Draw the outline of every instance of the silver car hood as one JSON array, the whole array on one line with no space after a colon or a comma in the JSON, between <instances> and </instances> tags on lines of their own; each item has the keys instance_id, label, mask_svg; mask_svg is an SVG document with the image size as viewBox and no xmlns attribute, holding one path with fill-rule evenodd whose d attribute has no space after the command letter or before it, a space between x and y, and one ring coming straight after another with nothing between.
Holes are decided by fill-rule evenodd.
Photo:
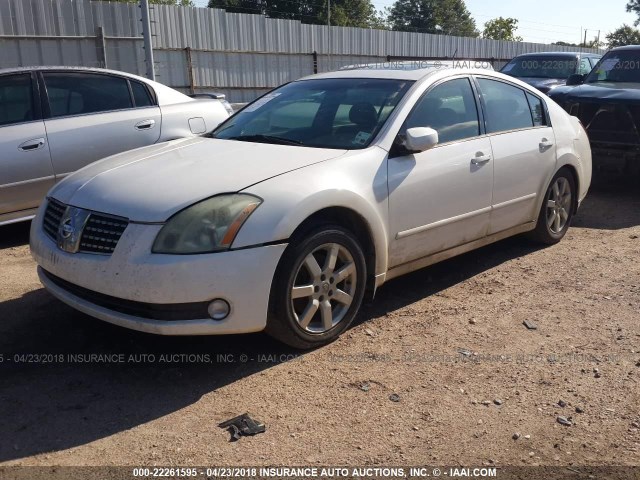
<instances>
[{"instance_id":1,"label":"silver car hood","mask_svg":"<svg viewBox=\"0 0 640 480\"><path fill-rule=\"evenodd\" d=\"M275 176L342 155L346 150L324 149L212 139L200 137L173 141L141 148L116 155L94 163L67 177L53 188L48 195L62 202L77 207L125 217L133 221L144 222L164 222L173 214L194 203L220 193L236 192Z\"/></svg>"}]
</instances>

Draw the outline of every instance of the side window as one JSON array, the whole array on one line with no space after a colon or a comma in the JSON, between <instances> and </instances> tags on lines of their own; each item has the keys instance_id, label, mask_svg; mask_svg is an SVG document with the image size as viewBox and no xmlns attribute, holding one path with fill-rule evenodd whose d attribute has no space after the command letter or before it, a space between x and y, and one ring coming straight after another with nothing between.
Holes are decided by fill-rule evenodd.
<instances>
[{"instance_id":1,"label":"side window","mask_svg":"<svg viewBox=\"0 0 640 480\"><path fill-rule=\"evenodd\" d=\"M533 127L533 121L529 105L524 90L512 85L502 82L483 78L479 78L478 80L486 108L487 133L496 133L500 132Z\"/></svg>"},{"instance_id":2,"label":"side window","mask_svg":"<svg viewBox=\"0 0 640 480\"><path fill-rule=\"evenodd\" d=\"M32 92L32 87L30 74L19 74L15 75L10 75L0 76L0 126L32 121L35 117L33 105Z\"/></svg>"},{"instance_id":3,"label":"side window","mask_svg":"<svg viewBox=\"0 0 640 480\"><path fill-rule=\"evenodd\" d=\"M456 79L437 85L421 98L407 119L403 128L403 134L408 128L421 127L429 127L438 131L440 144L478 136L480 132L480 127L476 103L469 79Z\"/></svg>"},{"instance_id":4,"label":"side window","mask_svg":"<svg viewBox=\"0 0 640 480\"><path fill-rule=\"evenodd\" d=\"M533 120L534 126L547 126L547 121L543 103L541 99L531 94L527 93L527 98L529 102L531 113Z\"/></svg>"},{"instance_id":5,"label":"side window","mask_svg":"<svg viewBox=\"0 0 640 480\"><path fill-rule=\"evenodd\" d=\"M126 79L114 76L88 73L44 73L43 75L49 99L50 112L52 117L85 114L131 108L133 104Z\"/></svg>"},{"instance_id":6,"label":"side window","mask_svg":"<svg viewBox=\"0 0 640 480\"><path fill-rule=\"evenodd\" d=\"M147 87L141 83L130 79L130 82L136 107L148 107L153 105L153 102Z\"/></svg>"},{"instance_id":7,"label":"side window","mask_svg":"<svg viewBox=\"0 0 640 480\"><path fill-rule=\"evenodd\" d=\"M590 63L588 58L582 58L578 69L578 74L587 75L585 74L591 73L590 72L592 68L591 63Z\"/></svg>"},{"instance_id":8,"label":"side window","mask_svg":"<svg viewBox=\"0 0 640 480\"><path fill-rule=\"evenodd\" d=\"M594 57L590 57L589 60L591 64L591 69L593 69L598 62L599 60L599 58Z\"/></svg>"}]
</instances>

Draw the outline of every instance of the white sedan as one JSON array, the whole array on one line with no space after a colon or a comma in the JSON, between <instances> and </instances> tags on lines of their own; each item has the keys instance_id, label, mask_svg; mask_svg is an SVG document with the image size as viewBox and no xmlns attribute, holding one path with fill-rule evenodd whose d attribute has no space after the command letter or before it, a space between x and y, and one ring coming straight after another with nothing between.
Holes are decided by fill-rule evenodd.
<instances>
[{"instance_id":1,"label":"white sedan","mask_svg":"<svg viewBox=\"0 0 640 480\"><path fill-rule=\"evenodd\" d=\"M84 313L124 327L164 335L206 335L265 331L296 348L311 348L333 340L350 325L363 300L389 279L525 231L536 240L549 244L562 240L591 182L591 150L581 123L539 92L519 80L486 70L361 68L316 75L287 84L263 96L223 123L209 137L178 140L110 157L72 174L50 191L32 226L31 247L42 283L56 297Z\"/></svg>"}]
</instances>

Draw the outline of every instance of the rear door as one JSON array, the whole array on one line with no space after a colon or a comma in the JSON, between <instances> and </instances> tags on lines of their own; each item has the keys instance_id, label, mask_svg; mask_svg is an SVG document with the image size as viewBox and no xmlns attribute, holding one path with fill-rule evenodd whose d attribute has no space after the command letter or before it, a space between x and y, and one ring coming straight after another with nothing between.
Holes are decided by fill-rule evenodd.
<instances>
[{"instance_id":1,"label":"rear door","mask_svg":"<svg viewBox=\"0 0 640 480\"><path fill-rule=\"evenodd\" d=\"M161 111L155 103L153 94L144 83L116 75L90 72L62 72L44 71L40 75L43 88L46 92L45 120L56 181L86 165L102 158L128 150L152 144L159 139L161 127Z\"/></svg>"},{"instance_id":2,"label":"rear door","mask_svg":"<svg viewBox=\"0 0 640 480\"><path fill-rule=\"evenodd\" d=\"M555 168L556 160L555 136L550 124L544 103L538 96L508 82L500 80L478 77L477 81L481 95L486 124L486 130L491 142L494 159L494 183L490 229L488 233L492 234L533 221L537 216L538 195L546 191L546 184Z\"/></svg>"},{"instance_id":3,"label":"rear door","mask_svg":"<svg viewBox=\"0 0 640 480\"><path fill-rule=\"evenodd\" d=\"M36 208L54 182L54 177L44 124L42 119L37 96L36 83L32 74L27 72L0 76L0 222L11 219L6 214L15 213L12 218L30 215L29 210Z\"/></svg>"}]
</instances>

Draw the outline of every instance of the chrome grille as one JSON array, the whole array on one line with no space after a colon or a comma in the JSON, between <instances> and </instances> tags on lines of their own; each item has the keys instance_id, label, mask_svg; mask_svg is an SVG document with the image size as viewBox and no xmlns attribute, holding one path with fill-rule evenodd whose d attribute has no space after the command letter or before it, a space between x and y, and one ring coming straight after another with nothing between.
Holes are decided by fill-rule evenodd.
<instances>
[{"instance_id":1,"label":"chrome grille","mask_svg":"<svg viewBox=\"0 0 640 480\"><path fill-rule=\"evenodd\" d=\"M45 232L52 240L56 241L58 228L62 217L65 211L66 206L54 200L49 200L44 214L43 227Z\"/></svg>"},{"instance_id":2,"label":"chrome grille","mask_svg":"<svg viewBox=\"0 0 640 480\"><path fill-rule=\"evenodd\" d=\"M89 216L83 229L77 251L85 253L94 253L110 255L116 249L117 244L129 223L126 218L118 217L96 212L88 212ZM58 230L67 210L67 206L53 199L49 199L45 212L43 220L43 228L46 235L59 245Z\"/></svg>"},{"instance_id":3,"label":"chrome grille","mask_svg":"<svg viewBox=\"0 0 640 480\"><path fill-rule=\"evenodd\" d=\"M113 252L117 244L128 224L126 219L96 213L92 213L89 217L83 232L80 242L80 252L110 254Z\"/></svg>"}]
</instances>

